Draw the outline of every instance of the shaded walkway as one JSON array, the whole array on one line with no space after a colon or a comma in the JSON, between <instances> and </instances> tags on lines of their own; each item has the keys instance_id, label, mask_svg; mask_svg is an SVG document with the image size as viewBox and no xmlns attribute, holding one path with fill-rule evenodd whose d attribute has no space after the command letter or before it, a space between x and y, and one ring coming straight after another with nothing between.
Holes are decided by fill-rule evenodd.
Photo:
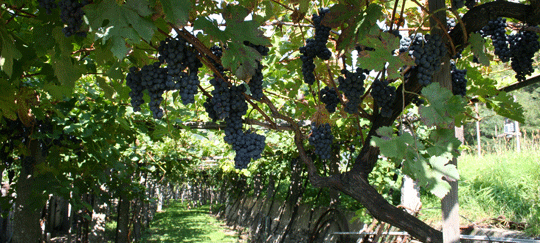
<instances>
[{"instance_id":1,"label":"shaded walkway","mask_svg":"<svg viewBox=\"0 0 540 243\"><path fill-rule=\"evenodd\" d=\"M177 202L173 202L162 212L157 213L151 223L149 228L145 233L141 242L187 242L208 243L213 242L234 243L239 242L237 233L231 231L225 226L209 214L209 206L207 205L192 209L188 209L186 203Z\"/></svg>"}]
</instances>

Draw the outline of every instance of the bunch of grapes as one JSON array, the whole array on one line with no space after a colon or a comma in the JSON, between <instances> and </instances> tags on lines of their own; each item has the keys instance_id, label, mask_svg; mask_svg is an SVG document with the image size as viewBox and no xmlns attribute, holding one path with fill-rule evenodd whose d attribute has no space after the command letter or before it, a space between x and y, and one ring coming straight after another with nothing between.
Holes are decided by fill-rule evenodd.
<instances>
[{"instance_id":1,"label":"bunch of grapes","mask_svg":"<svg viewBox=\"0 0 540 243\"><path fill-rule=\"evenodd\" d=\"M152 112L155 119L161 119L163 116L163 111L160 106L160 105L163 100L162 94L167 90L166 82L167 82L167 68L161 68L159 62L156 62L150 65L143 66L140 71L141 79L141 83L144 88L148 90L151 100L149 104L149 107Z\"/></svg>"},{"instance_id":2,"label":"bunch of grapes","mask_svg":"<svg viewBox=\"0 0 540 243\"><path fill-rule=\"evenodd\" d=\"M350 114L354 114L358 112L358 106L361 102L361 98L365 91L364 85L364 81L366 78L366 74L370 72L368 70L357 68L356 72L351 72L345 69L340 72L346 76L344 78L340 76L338 79L339 84L338 89L344 93L348 101L345 105L344 110Z\"/></svg>"},{"instance_id":3,"label":"bunch of grapes","mask_svg":"<svg viewBox=\"0 0 540 243\"><path fill-rule=\"evenodd\" d=\"M62 21L68 25L62 29L62 30L66 37L69 37L75 34L82 37L86 37L86 32L79 31L83 22L84 10L83 12L82 7L89 3L85 0L81 1L77 0L60 0L59 5L61 10L60 15Z\"/></svg>"},{"instance_id":4,"label":"bunch of grapes","mask_svg":"<svg viewBox=\"0 0 540 243\"><path fill-rule=\"evenodd\" d=\"M420 34L411 37L411 44L409 52L415 59L416 68L418 69L418 81L421 85L426 86L430 84L434 73L440 69L440 65L442 57L446 54L447 50L439 35L427 35L423 36Z\"/></svg>"},{"instance_id":5,"label":"bunch of grapes","mask_svg":"<svg viewBox=\"0 0 540 243\"><path fill-rule=\"evenodd\" d=\"M244 45L248 46L255 49L259 54L263 56L267 56L269 53L269 48L263 45L256 45L248 41L243 41Z\"/></svg>"},{"instance_id":6,"label":"bunch of grapes","mask_svg":"<svg viewBox=\"0 0 540 243\"><path fill-rule=\"evenodd\" d=\"M466 94L466 89L467 81L465 77L466 77L467 69L465 69L461 70L456 68L455 64L452 63L451 75L452 77L452 91L454 95L458 95L465 96Z\"/></svg>"},{"instance_id":7,"label":"bunch of grapes","mask_svg":"<svg viewBox=\"0 0 540 243\"><path fill-rule=\"evenodd\" d=\"M255 71L255 73L248 84L250 88L251 94L253 98L260 101L262 99L263 95L263 91L262 87L263 81L264 75L263 77L262 71L263 65L257 59L257 68ZM254 48L259 54L263 56L267 56L269 52L269 48L265 46L261 45L255 45L247 41L243 42L247 46Z\"/></svg>"},{"instance_id":8,"label":"bunch of grapes","mask_svg":"<svg viewBox=\"0 0 540 243\"><path fill-rule=\"evenodd\" d=\"M396 97L396 90L394 86L389 86L387 80L381 81L377 79L372 83L372 89L371 94L376 103L381 109L381 116L386 117L391 117L392 113L392 105Z\"/></svg>"},{"instance_id":9,"label":"bunch of grapes","mask_svg":"<svg viewBox=\"0 0 540 243\"><path fill-rule=\"evenodd\" d=\"M179 90L182 102L185 105L195 102L194 95L197 93L200 82L197 75L199 68L203 66L201 62L197 57L198 55L194 48L186 41L182 38L168 38L163 41L161 41L158 50L160 55L158 60L162 63L167 63L167 86L169 90Z\"/></svg>"},{"instance_id":10,"label":"bunch of grapes","mask_svg":"<svg viewBox=\"0 0 540 243\"><path fill-rule=\"evenodd\" d=\"M252 132L249 130L243 134L241 140L237 140L237 142L233 144L233 148L236 152L235 159L235 169L242 169L247 168L252 158L254 160L261 158L262 151L264 150L265 144L265 140L266 138L262 135L257 134Z\"/></svg>"},{"instance_id":11,"label":"bunch of grapes","mask_svg":"<svg viewBox=\"0 0 540 243\"><path fill-rule=\"evenodd\" d=\"M133 110L137 112L141 110L140 105L144 103L143 96L143 91L147 88L142 85L142 79L141 74L137 68L135 67L131 67L127 76L126 77L126 83L131 90L129 94L129 95L131 99L131 104L133 108Z\"/></svg>"},{"instance_id":12,"label":"bunch of grapes","mask_svg":"<svg viewBox=\"0 0 540 243\"><path fill-rule=\"evenodd\" d=\"M300 47L299 51L302 54L301 59L303 63L302 67L302 71L304 78L304 82L310 85L314 83L315 79L314 73L315 66L313 60L316 57L326 60L330 59L332 53L326 46L331 28L327 26L322 25L321 22L324 17L330 10L326 8L319 8L319 15L313 13L312 19L315 29L315 35L313 39L306 39L306 46Z\"/></svg>"},{"instance_id":13,"label":"bunch of grapes","mask_svg":"<svg viewBox=\"0 0 540 243\"><path fill-rule=\"evenodd\" d=\"M320 99L325 105L325 107L329 113L334 113L336 109L337 104L340 103L340 99L339 99L337 91L335 88L331 88L327 86L320 90L320 91L319 95Z\"/></svg>"},{"instance_id":14,"label":"bunch of grapes","mask_svg":"<svg viewBox=\"0 0 540 243\"><path fill-rule=\"evenodd\" d=\"M315 151L314 149L315 154L319 155L321 159L330 159L331 157L332 144L335 137L332 134L330 124L326 123L319 126L313 121L311 124L311 133L308 140L309 140L310 145L315 146Z\"/></svg>"},{"instance_id":15,"label":"bunch of grapes","mask_svg":"<svg viewBox=\"0 0 540 243\"><path fill-rule=\"evenodd\" d=\"M509 37L511 56L511 65L512 69L516 72L516 78L519 82L526 80L525 76L533 74L534 68L532 67L534 54L540 49L540 44L538 40L538 34L534 32L527 31L523 31L510 36Z\"/></svg>"},{"instance_id":16,"label":"bunch of grapes","mask_svg":"<svg viewBox=\"0 0 540 243\"><path fill-rule=\"evenodd\" d=\"M51 14L52 13L52 9L54 9L58 7L57 3L56 5L56 0L38 0L39 6L42 8L44 8L47 14Z\"/></svg>"},{"instance_id":17,"label":"bunch of grapes","mask_svg":"<svg viewBox=\"0 0 540 243\"><path fill-rule=\"evenodd\" d=\"M492 40L493 45L495 49L495 54L499 57L502 62L508 62L511 56L511 52L508 46L508 41L505 28L507 28L506 19L500 17L495 20L490 20L487 25L483 27L480 34L484 37L490 36Z\"/></svg>"},{"instance_id":18,"label":"bunch of grapes","mask_svg":"<svg viewBox=\"0 0 540 243\"><path fill-rule=\"evenodd\" d=\"M212 112L216 114L217 119L215 120L220 120L224 119L229 116L230 110L230 90L227 82L219 78L214 78L209 81L215 89L211 92L212 98L208 100L208 98L206 103L210 104L204 104L205 107L210 107L211 105L213 111L208 113L212 119Z\"/></svg>"}]
</instances>

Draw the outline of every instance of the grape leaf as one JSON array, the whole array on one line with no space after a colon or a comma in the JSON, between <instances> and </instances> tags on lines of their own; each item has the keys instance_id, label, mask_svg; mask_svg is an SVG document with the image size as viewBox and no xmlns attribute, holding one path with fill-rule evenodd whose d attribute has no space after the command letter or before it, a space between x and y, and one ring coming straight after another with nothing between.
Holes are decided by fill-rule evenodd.
<instances>
[{"instance_id":1,"label":"grape leaf","mask_svg":"<svg viewBox=\"0 0 540 243\"><path fill-rule=\"evenodd\" d=\"M489 66L490 64L489 57L486 55L484 46L485 42L484 38L478 33L472 33L469 38L470 47L472 52L473 52L474 56L476 56L481 64L485 66Z\"/></svg>"},{"instance_id":2,"label":"grape leaf","mask_svg":"<svg viewBox=\"0 0 540 243\"><path fill-rule=\"evenodd\" d=\"M2 70L10 77L11 77L13 70L13 59L18 59L22 57L22 55L15 46L13 37L7 33L3 25L0 29L0 42L1 46L0 59L0 66Z\"/></svg>"},{"instance_id":3,"label":"grape leaf","mask_svg":"<svg viewBox=\"0 0 540 243\"><path fill-rule=\"evenodd\" d=\"M160 0L161 3L166 16L166 19L176 25L182 25L187 23L189 18L189 13L192 7L191 0Z\"/></svg>"},{"instance_id":4,"label":"grape leaf","mask_svg":"<svg viewBox=\"0 0 540 243\"><path fill-rule=\"evenodd\" d=\"M425 148L423 144L415 138L410 133L403 133L399 136L396 136L391 127L381 127L376 133L381 137L372 137L371 146L376 146L380 149L381 155L391 159L396 163L403 163L403 172L413 178L418 180L419 184L435 195L442 198L450 190L450 185L443 178L459 179L457 168L453 165L447 163L452 157L452 153L445 151L454 149L453 145L443 149L441 148L442 144L431 147ZM432 138L444 137L445 139L450 134L446 131L432 133ZM430 153L441 154L440 157ZM425 154L430 158L424 158Z\"/></svg>"},{"instance_id":5,"label":"grape leaf","mask_svg":"<svg viewBox=\"0 0 540 243\"><path fill-rule=\"evenodd\" d=\"M428 159L421 157L417 157L413 160L409 159L404 162L403 167L403 172L413 178L418 180L420 186L424 187L433 194L442 199L449 191L451 187L445 179L451 178L455 180L459 179L459 175L456 166L448 163L450 159L443 157L433 156Z\"/></svg>"},{"instance_id":6,"label":"grape leaf","mask_svg":"<svg viewBox=\"0 0 540 243\"><path fill-rule=\"evenodd\" d=\"M156 28L154 24L149 20L142 17L129 5L128 6L120 5L113 1L104 1L100 3L88 5L85 9L85 14L89 21L91 28L96 30L96 36L103 39L102 44L111 39L112 43L111 50L117 58L121 59L124 58L128 51L126 44L126 39L131 43L139 43L142 39L147 41L151 40ZM104 22L108 25L103 26Z\"/></svg>"},{"instance_id":7,"label":"grape leaf","mask_svg":"<svg viewBox=\"0 0 540 243\"><path fill-rule=\"evenodd\" d=\"M523 107L515 101L514 97L503 91L502 91L494 97L486 98L486 106L494 111L499 115L515 120L519 122L524 123L525 120Z\"/></svg>"},{"instance_id":8,"label":"grape leaf","mask_svg":"<svg viewBox=\"0 0 540 243\"><path fill-rule=\"evenodd\" d=\"M400 77L399 68L409 64L411 66L415 64L411 58L404 58L404 56L397 56L393 55L394 50L399 49L399 38L390 33L383 32L378 36L369 35L360 40L360 44L376 49L372 51L363 51L358 55L359 57L360 67L371 70L380 71L387 67L388 78L392 79Z\"/></svg>"},{"instance_id":9,"label":"grape leaf","mask_svg":"<svg viewBox=\"0 0 540 243\"><path fill-rule=\"evenodd\" d=\"M381 155L397 159L399 161L406 159L408 151L410 148L415 146L415 139L408 133L404 133L399 136L393 135L393 127L382 127L377 130L377 134L382 137L373 137L371 142L371 146L375 146L380 149Z\"/></svg>"},{"instance_id":10,"label":"grape leaf","mask_svg":"<svg viewBox=\"0 0 540 243\"><path fill-rule=\"evenodd\" d=\"M2 87L0 90L0 114L11 120L15 120L17 119L17 115L16 113L17 107L14 102L16 89L10 85L8 81L4 79L0 79L0 87Z\"/></svg>"},{"instance_id":11,"label":"grape leaf","mask_svg":"<svg viewBox=\"0 0 540 243\"><path fill-rule=\"evenodd\" d=\"M465 104L463 100L460 96L454 96L449 89L443 88L437 83L432 83L422 89L422 93L426 98L430 104L420 107L420 112L421 118L426 125L431 126L436 126L446 128L453 128L455 124L454 117L465 111Z\"/></svg>"}]
</instances>

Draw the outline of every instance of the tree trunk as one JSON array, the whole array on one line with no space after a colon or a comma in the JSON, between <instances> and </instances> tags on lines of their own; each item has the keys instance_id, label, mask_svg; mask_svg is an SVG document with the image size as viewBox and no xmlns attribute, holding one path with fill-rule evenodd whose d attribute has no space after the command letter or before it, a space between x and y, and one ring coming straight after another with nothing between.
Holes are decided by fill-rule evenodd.
<instances>
[{"instance_id":1,"label":"tree trunk","mask_svg":"<svg viewBox=\"0 0 540 243\"><path fill-rule=\"evenodd\" d=\"M347 173L338 181L334 181L331 186L350 196L364 205L369 212L378 220L386 222L407 232L412 236L423 242L429 242L438 243L443 242L442 233L438 231L411 215L387 202L373 187L368 184L367 180L363 178L360 174L352 173Z\"/></svg>"},{"instance_id":2,"label":"tree trunk","mask_svg":"<svg viewBox=\"0 0 540 243\"><path fill-rule=\"evenodd\" d=\"M118 206L117 232L116 233L116 243L128 243L129 241L129 219L130 205L130 201L126 196L122 194L119 199Z\"/></svg>"},{"instance_id":3,"label":"tree trunk","mask_svg":"<svg viewBox=\"0 0 540 243\"><path fill-rule=\"evenodd\" d=\"M39 141L33 139L30 143L30 155L22 159L22 166L17 184L17 196L15 202L14 229L12 241L14 243L31 243L40 242L41 238L40 218L41 212L45 202L40 198L40 194L36 195L33 189L35 185L36 180L33 174L34 168L37 164L42 162L44 159L42 156L42 149Z\"/></svg>"}]
</instances>

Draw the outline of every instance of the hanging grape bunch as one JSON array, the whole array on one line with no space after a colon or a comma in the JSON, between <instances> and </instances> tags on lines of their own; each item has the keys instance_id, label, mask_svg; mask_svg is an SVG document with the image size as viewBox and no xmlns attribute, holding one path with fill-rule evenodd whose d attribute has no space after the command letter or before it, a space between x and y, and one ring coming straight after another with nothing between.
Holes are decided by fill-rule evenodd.
<instances>
[{"instance_id":1,"label":"hanging grape bunch","mask_svg":"<svg viewBox=\"0 0 540 243\"><path fill-rule=\"evenodd\" d=\"M358 68L357 67L356 72L351 72L345 69L344 68L341 72L345 77L340 76L338 79L339 84L337 89L344 93L348 101L345 105L344 110L351 114L356 114L358 111L358 106L361 102L361 98L365 91L364 85L364 81L366 78L366 74L369 73L369 70Z\"/></svg>"},{"instance_id":2,"label":"hanging grape bunch","mask_svg":"<svg viewBox=\"0 0 540 243\"><path fill-rule=\"evenodd\" d=\"M492 39L492 43L495 49L495 54L499 57L502 62L507 62L510 60L511 54L507 37L506 30L507 25L506 23L506 19L500 17L495 20L490 20L486 26L484 26L480 32L483 37L487 37L488 36Z\"/></svg>"},{"instance_id":3,"label":"hanging grape bunch","mask_svg":"<svg viewBox=\"0 0 540 243\"><path fill-rule=\"evenodd\" d=\"M528 31L524 31L516 33L515 35L509 36L510 49L511 55L511 67L516 73L515 77L520 82L525 80L527 75L531 75L534 71L533 64L533 58L535 54L540 48L540 44L538 40L538 34L534 32Z\"/></svg>"},{"instance_id":4,"label":"hanging grape bunch","mask_svg":"<svg viewBox=\"0 0 540 243\"><path fill-rule=\"evenodd\" d=\"M62 30L66 37L69 37L73 35L77 35L82 37L86 37L87 33L83 31L79 31L82 25L83 21L84 12L81 8L88 4L88 1L84 0L83 1L75 0L61 0L58 4L61 10L60 13L61 20L67 25Z\"/></svg>"},{"instance_id":5,"label":"hanging grape bunch","mask_svg":"<svg viewBox=\"0 0 540 243\"><path fill-rule=\"evenodd\" d=\"M386 117L391 117L392 113L392 105L395 99L396 95L396 88L387 84L389 83L385 80L381 81L377 79L373 82L372 87L371 94L378 107L381 108L380 112L381 116Z\"/></svg>"},{"instance_id":6,"label":"hanging grape bunch","mask_svg":"<svg viewBox=\"0 0 540 243\"><path fill-rule=\"evenodd\" d=\"M321 159L330 159L331 157L332 145L334 138L332 134L330 124L326 123L319 125L312 121L311 126L311 133L308 140L309 140L310 145L314 146L314 150L315 154L319 155Z\"/></svg>"},{"instance_id":7,"label":"hanging grape bunch","mask_svg":"<svg viewBox=\"0 0 540 243\"><path fill-rule=\"evenodd\" d=\"M330 59L332 53L326 46L331 28L321 24L321 22L325 15L329 12L329 8L319 8L319 14L313 14L312 18L313 24L315 28L315 36L312 40L311 38L306 40L306 45L300 48L299 50L302 55L300 58L302 62L302 71L304 78L304 82L310 85L314 83L315 79L314 71L315 67L313 60L316 56L323 60L327 60Z\"/></svg>"},{"instance_id":8,"label":"hanging grape bunch","mask_svg":"<svg viewBox=\"0 0 540 243\"><path fill-rule=\"evenodd\" d=\"M38 0L39 6L42 8L44 8L47 14L52 14L52 10L57 8L59 6L56 4L56 0Z\"/></svg>"},{"instance_id":9,"label":"hanging grape bunch","mask_svg":"<svg viewBox=\"0 0 540 243\"><path fill-rule=\"evenodd\" d=\"M462 69L464 70L457 69L454 63L452 63L451 66L452 86L452 91L454 95L458 95L465 96L466 94L466 90L467 80L465 79L467 71L467 69Z\"/></svg>"},{"instance_id":10,"label":"hanging grape bunch","mask_svg":"<svg viewBox=\"0 0 540 243\"><path fill-rule=\"evenodd\" d=\"M257 60L256 63L257 63L257 67L255 70L255 74L251 79L248 84L250 88L251 94L251 96L255 99L260 101L262 99L263 95L263 90L262 86L263 82L263 77L264 79L262 72L263 66L260 61ZM269 52L269 48L265 46L261 45L255 45L247 41L243 42L247 46L254 48L259 54L263 56L267 56Z\"/></svg>"},{"instance_id":11,"label":"hanging grape bunch","mask_svg":"<svg viewBox=\"0 0 540 243\"><path fill-rule=\"evenodd\" d=\"M327 86L320 90L320 91L319 95L320 99L325 105L325 107L329 113L334 113L336 109L337 104L340 103L340 100L336 89Z\"/></svg>"},{"instance_id":12,"label":"hanging grape bunch","mask_svg":"<svg viewBox=\"0 0 540 243\"><path fill-rule=\"evenodd\" d=\"M426 86L430 84L433 77L434 73L440 70L440 64L443 56L446 54L447 50L439 35L427 35L423 36L420 32L415 35L411 35L410 37L403 38L400 42L400 53L407 52L414 57L416 66L415 67L418 71L418 81L421 85Z\"/></svg>"},{"instance_id":13,"label":"hanging grape bunch","mask_svg":"<svg viewBox=\"0 0 540 243\"><path fill-rule=\"evenodd\" d=\"M167 63L167 86L169 90L178 90L183 104L185 105L190 104L195 102L194 97L198 90L198 86L200 82L197 75L200 67L202 67L201 61L197 58L198 54L191 45L181 38L168 38L163 41L161 41L158 50L160 55L159 57L160 63Z\"/></svg>"}]
</instances>

